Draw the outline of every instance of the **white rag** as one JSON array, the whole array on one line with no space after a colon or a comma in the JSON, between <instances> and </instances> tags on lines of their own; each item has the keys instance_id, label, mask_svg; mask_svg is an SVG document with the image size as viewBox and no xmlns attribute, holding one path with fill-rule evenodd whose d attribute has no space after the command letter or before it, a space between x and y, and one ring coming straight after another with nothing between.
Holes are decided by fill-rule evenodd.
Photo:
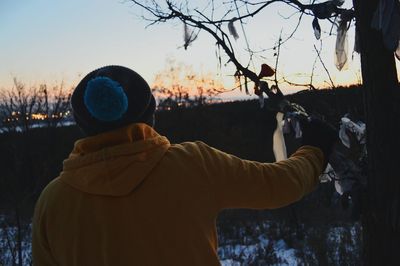
<instances>
[{"instance_id":1,"label":"white rag","mask_svg":"<svg viewBox=\"0 0 400 266\"><path fill-rule=\"evenodd\" d=\"M287 152L284 138L282 128L282 122L284 114L280 112L279 111L276 115L277 126L274 132L273 137L273 150L275 157L275 161L279 161L287 159Z\"/></svg>"}]
</instances>

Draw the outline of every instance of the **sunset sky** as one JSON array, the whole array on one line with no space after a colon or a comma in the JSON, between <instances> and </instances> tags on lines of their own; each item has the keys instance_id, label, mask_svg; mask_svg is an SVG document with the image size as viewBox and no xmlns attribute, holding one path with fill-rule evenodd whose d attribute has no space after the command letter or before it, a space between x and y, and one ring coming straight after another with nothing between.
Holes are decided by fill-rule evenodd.
<instances>
[{"instance_id":1,"label":"sunset sky","mask_svg":"<svg viewBox=\"0 0 400 266\"><path fill-rule=\"evenodd\" d=\"M157 74L165 68L168 58L186 64L200 73L212 73L229 89L233 87L233 78L229 77L235 72L231 64L218 70L215 52L215 41L205 33L200 34L198 38L187 50L183 50L183 25L177 21L144 28L148 23L140 18L143 12L128 1L112 0L74 0L62 1L40 0L1 0L0 5L0 89L10 88L14 77L29 85L44 83L56 84L62 81L68 86L72 86L78 82L82 76L94 69L104 65L115 64L127 66L142 74L151 85ZM306 16L293 38L282 47L278 74L293 82L300 83L309 83L309 77L316 54L313 45L321 45L315 38L311 25L312 18ZM293 9L280 3L263 12L246 25L246 32L251 48L255 50L273 47L282 30L284 36L289 34L296 24L297 18L283 19L293 13ZM335 36L329 36L330 24L321 23L323 44L322 57L336 85L343 84L358 83L360 79L359 57L356 53L353 60L352 52L354 43L354 26L349 30L349 56L350 64L348 70L339 72L334 65ZM328 78L319 61L315 68L314 85L321 87L326 86ZM235 25L240 37L235 45L240 53L238 57L246 65L248 54L245 50L243 34L239 25ZM261 63L274 64L273 50L267 50L255 59L256 73ZM191 5L204 6L207 1L190 1ZM280 85L290 91L286 84ZM352 3L346 0L345 6ZM235 95L243 95L236 91Z\"/></svg>"}]
</instances>

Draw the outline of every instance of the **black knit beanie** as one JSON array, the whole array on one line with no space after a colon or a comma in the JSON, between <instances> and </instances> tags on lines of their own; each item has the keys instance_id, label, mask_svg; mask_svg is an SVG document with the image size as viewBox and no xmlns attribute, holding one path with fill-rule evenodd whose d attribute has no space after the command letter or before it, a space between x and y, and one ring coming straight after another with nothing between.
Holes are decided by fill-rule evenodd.
<instances>
[{"instance_id":1,"label":"black knit beanie","mask_svg":"<svg viewBox=\"0 0 400 266\"><path fill-rule=\"evenodd\" d=\"M86 75L76 87L71 98L71 104L75 121L85 134L90 136L109 131L125 126L129 124L142 122L153 126L153 120L156 103L149 86L145 80L136 72L126 67L112 65L114 66L106 66L95 70Z\"/></svg>"}]
</instances>

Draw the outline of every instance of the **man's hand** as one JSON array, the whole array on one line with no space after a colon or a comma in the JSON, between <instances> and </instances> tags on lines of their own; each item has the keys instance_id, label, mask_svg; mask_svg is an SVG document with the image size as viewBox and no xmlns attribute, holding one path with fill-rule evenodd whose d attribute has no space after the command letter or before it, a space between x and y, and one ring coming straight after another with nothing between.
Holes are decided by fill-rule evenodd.
<instances>
[{"instance_id":1,"label":"man's hand","mask_svg":"<svg viewBox=\"0 0 400 266\"><path fill-rule=\"evenodd\" d=\"M325 162L324 167L326 167L334 145L339 140L338 133L334 128L334 127L327 123L319 119L312 117L310 121L301 121L302 131L303 135L302 136L302 145L308 145L320 148L324 155L324 160Z\"/></svg>"}]
</instances>

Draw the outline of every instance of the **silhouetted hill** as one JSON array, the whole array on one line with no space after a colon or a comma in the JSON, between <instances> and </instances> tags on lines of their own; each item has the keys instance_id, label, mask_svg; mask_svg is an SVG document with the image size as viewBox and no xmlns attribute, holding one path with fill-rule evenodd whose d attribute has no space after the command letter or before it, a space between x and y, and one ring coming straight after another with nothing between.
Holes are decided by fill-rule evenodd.
<instances>
[{"instance_id":1,"label":"silhouetted hill","mask_svg":"<svg viewBox=\"0 0 400 266\"><path fill-rule=\"evenodd\" d=\"M168 137L173 144L186 141L201 140L212 146L245 159L267 162L275 161L272 150L272 134L276 126L275 113L268 110L268 108L261 109L257 100L251 101L233 102L192 108L158 112L156 116L156 129L159 133ZM0 166L2 170L0 177L0 210L6 211L12 209L16 202L23 200L27 218L31 214L34 203L42 188L50 181L58 175L62 168L62 162L72 149L74 141L84 136L76 126L56 128L36 128L24 134L19 133L5 134L0 135ZM350 112L362 116L362 103L361 90L356 87L331 90L305 91L288 96L291 101L301 104L311 113L322 115L331 122L336 124L345 113ZM306 220L310 216L315 220L334 219L335 214L331 208L333 191L332 186L325 185L306 200L296 205L302 206L296 214ZM289 151L294 151L298 145L298 141L288 136L287 143ZM292 215L290 209L276 212L277 217L282 216L287 217ZM237 212L228 214L231 218L238 214L241 218L247 212ZM263 215L251 212L251 215ZM319 206L324 205L325 210Z\"/></svg>"}]
</instances>

